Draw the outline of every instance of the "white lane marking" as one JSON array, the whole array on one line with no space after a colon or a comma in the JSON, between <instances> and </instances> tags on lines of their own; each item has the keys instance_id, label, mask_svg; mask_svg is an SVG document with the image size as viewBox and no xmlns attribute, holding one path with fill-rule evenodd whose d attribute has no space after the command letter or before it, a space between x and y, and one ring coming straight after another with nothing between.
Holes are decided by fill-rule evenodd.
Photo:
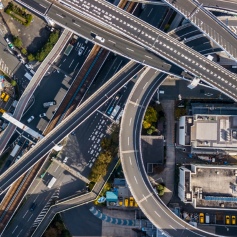
<instances>
[{"instance_id":1,"label":"white lane marking","mask_svg":"<svg viewBox=\"0 0 237 237\"><path fill-rule=\"evenodd\" d=\"M21 230L17 236L16 237L20 236L20 232L21 233L23 229L21 229Z\"/></svg>"},{"instance_id":2,"label":"white lane marking","mask_svg":"<svg viewBox=\"0 0 237 237\"><path fill-rule=\"evenodd\" d=\"M27 221L27 222L32 218L33 214L32 212L32 214Z\"/></svg>"},{"instance_id":3,"label":"white lane marking","mask_svg":"<svg viewBox=\"0 0 237 237\"><path fill-rule=\"evenodd\" d=\"M169 224L170 227L176 231L178 230L176 229L170 225Z\"/></svg>"},{"instance_id":4,"label":"white lane marking","mask_svg":"<svg viewBox=\"0 0 237 237\"><path fill-rule=\"evenodd\" d=\"M145 55L143 55L147 58L152 59L152 57Z\"/></svg>"},{"instance_id":5,"label":"white lane marking","mask_svg":"<svg viewBox=\"0 0 237 237\"><path fill-rule=\"evenodd\" d=\"M73 24L77 25L78 27L82 27L80 25L74 22Z\"/></svg>"},{"instance_id":6,"label":"white lane marking","mask_svg":"<svg viewBox=\"0 0 237 237\"><path fill-rule=\"evenodd\" d=\"M55 14L62 18L65 18L63 16L57 13Z\"/></svg>"},{"instance_id":7,"label":"white lane marking","mask_svg":"<svg viewBox=\"0 0 237 237\"><path fill-rule=\"evenodd\" d=\"M143 195L144 199L142 200L145 200L147 203L147 197L145 197L144 193ZM149 195L148 196L149 198Z\"/></svg>"},{"instance_id":8,"label":"white lane marking","mask_svg":"<svg viewBox=\"0 0 237 237\"><path fill-rule=\"evenodd\" d=\"M42 4L39 3L39 5L43 7L44 8L48 8Z\"/></svg>"},{"instance_id":9,"label":"white lane marking","mask_svg":"<svg viewBox=\"0 0 237 237\"><path fill-rule=\"evenodd\" d=\"M113 41L111 40L107 40L110 42L114 44L117 44Z\"/></svg>"},{"instance_id":10,"label":"white lane marking","mask_svg":"<svg viewBox=\"0 0 237 237\"><path fill-rule=\"evenodd\" d=\"M69 68L70 68L74 61L74 58L69 66Z\"/></svg>"},{"instance_id":11,"label":"white lane marking","mask_svg":"<svg viewBox=\"0 0 237 237\"><path fill-rule=\"evenodd\" d=\"M12 234L13 234L18 227L18 224L13 231Z\"/></svg>"},{"instance_id":12,"label":"white lane marking","mask_svg":"<svg viewBox=\"0 0 237 237\"><path fill-rule=\"evenodd\" d=\"M35 203L36 199L39 197L39 193L34 200Z\"/></svg>"},{"instance_id":13,"label":"white lane marking","mask_svg":"<svg viewBox=\"0 0 237 237\"><path fill-rule=\"evenodd\" d=\"M136 177L134 175L134 178L137 184L138 184Z\"/></svg>"},{"instance_id":14,"label":"white lane marking","mask_svg":"<svg viewBox=\"0 0 237 237\"><path fill-rule=\"evenodd\" d=\"M130 163L132 165L131 157L129 155Z\"/></svg>"},{"instance_id":15,"label":"white lane marking","mask_svg":"<svg viewBox=\"0 0 237 237\"><path fill-rule=\"evenodd\" d=\"M28 212L28 210L27 210L23 217L24 218Z\"/></svg>"},{"instance_id":16,"label":"white lane marking","mask_svg":"<svg viewBox=\"0 0 237 237\"><path fill-rule=\"evenodd\" d=\"M143 90L146 86L148 82L147 81L143 88Z\"/></svg>"},{"instance_id":17,"label":"white lane marking","mask_svg":"<svg viewBox=\"0 0 237 237\"><path fill-rule=\"evenodd\" d=\"M129 136L128 138L128 146L129 144Z\"/></svg>"},{"instance_id":18,"label":"white lane marking","mask_svg":"<svg viewBox=\"0 0 237 237\"><path fill-rule=\"evenodd\" d=\"M160 217L160 215L155 211L154 211L157 216Z\"/></svg>"},{"instance_id":19,"label":"white lane marking","mask_svg":"<svg viewBox=\"0 0 237 237\"><path fill-rule=\"evenodd\" d=\"M135 51L129 48L125 48L128 50L133 52Z\"/></svg>"},{"instance_id":20,"label":"white lane marking","mask_svg":"<svg viewBox=\"0 0 237 237\"><path fill-rule=\"evenodd\" d=\"M66 61L66 57L63 61L64 63Z\"/></svg>"},{"instance_id":21,"label":"white lane marking","mask_svg":"<svg viewBox=\"0 0 237 237\"><path fill-rule=\"evenodd\" d=\"M129 126L131 126L132 118L130 118Z\"/></svg>"},{"instance_id":22,"label":"white lane marking","mask_svg":"<svg viewBox=\"0 0 237 237\"><path fill-rule=\"evenodd\" d=\"M59 166L59 164L54 171L55 172L56 172Z\"/></svg>"}]
</instances>

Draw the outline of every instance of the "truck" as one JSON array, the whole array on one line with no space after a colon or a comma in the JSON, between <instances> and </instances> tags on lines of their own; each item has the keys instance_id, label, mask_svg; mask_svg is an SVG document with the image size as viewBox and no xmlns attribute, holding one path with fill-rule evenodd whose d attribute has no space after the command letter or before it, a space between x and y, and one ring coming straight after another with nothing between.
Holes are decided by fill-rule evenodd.
<instances>
[{"instance_id":1,"label":"truck","mask_svg":"<svg viewBox=\"0 0 237 237\"><path fill-rule=\"evenodd\" d=\"M64 53L67 57L71 52L74 47L72 44L68 44L68 45L65 51L64 52Z\"/></svg>"},{"instance_id":2,"label":"truck","mask_svg":"<svg viewBox=\"0 0 237 237\"><path fill-rule=\"evenodd\" d=\"M48 188L52 188L55 183L57 179L54 177L53 176L47 186Z\"/></svg>"},{"instance_id":3,"label":"truck","mask_svg":"<svg viewBox=\"0 0 237 237\"><path fill-rule=\"evenodd\" d=\"M10 156L15 157L20 148L20 146L18 144L16 145L15 146L11 153L10 152Z\"/></svg>"},{"instance_id":4,"label":"truck","mask_svg":"<svg viewBox=\"0 0 237 237\"><path fill-rule=\"evenodd\" d=\"M26 72L24 76L30 81L32 79L32 75L27 72L27 74Z\"/></svg>"},{"instance_id":5,"label":"truck","mask_svg":"<svg viewBox=\"0 0 237 237\"><path fill-rule=\"evenodd\" d=\"M116 116L120 109L120 106L118 105L117 104L113 111L110 117L111 117L113 120L115 116Z\"/></svg>"}]
</instances>

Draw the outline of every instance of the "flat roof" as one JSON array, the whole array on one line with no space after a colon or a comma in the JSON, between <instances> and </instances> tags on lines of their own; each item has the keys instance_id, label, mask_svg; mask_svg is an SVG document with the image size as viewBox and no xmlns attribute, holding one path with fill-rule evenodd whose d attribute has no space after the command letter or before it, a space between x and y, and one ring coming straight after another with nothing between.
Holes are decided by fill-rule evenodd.
<instances>
[{"instance_id":1,"label":"flat roof","mask_svg":"<svg viewBox=\"0 0 237 237\"><path fill-rule=\"evenodd\" d=\"M198 140L202 140L213 141L217 140L217 122L197 122L196 125L196 139Z\"/></svg>"}]
</instances>

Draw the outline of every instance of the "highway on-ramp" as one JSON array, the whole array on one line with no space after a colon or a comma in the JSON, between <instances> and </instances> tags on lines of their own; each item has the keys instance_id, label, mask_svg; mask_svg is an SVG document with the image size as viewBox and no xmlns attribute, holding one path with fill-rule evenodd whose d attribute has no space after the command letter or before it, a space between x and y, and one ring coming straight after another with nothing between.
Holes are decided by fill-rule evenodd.
<instances>
[{"instance_id":1,"label":"highway on-ramp","mask_svg":"<svg viewBox=\"0 0 237 237\"><path fill-rule=\"evenodd\" d=\"M153 189L149 181L145 171L142 159L141 146L141 140L140 136L141 132L141 125L143 120L143 116L149 103L151 98L156 91L163 80L167 76L152 69L146 69L136 83L127 101L121 123L120 136L120 157L125 177L133 196L141 209L150 221L158 228L170 236L178 237L207 236L216 236L200 230L189 225L178 217L167 208L158 197L156 193Z\"/></svg>"},{"instance_id":2,"label":"highway on-ramp","mask_svg":"<svg viewBox=\"0 0 237 237\"><path fill-rule=\"evenodd\" d=\"M61 141L84 121L90 116L112 96L137 73L142 70L143 66L134 62L130 62L126 65L98 90L88 99L83 103L72 113L64 120L52 131L48 134L40 141L29 151L16 163L12 165L9 169L0 176L0 191L2 192L5 190L15 181L23 174L27 171L38 161L43 157L56 145Z\"/></svg>"}]
</instances>

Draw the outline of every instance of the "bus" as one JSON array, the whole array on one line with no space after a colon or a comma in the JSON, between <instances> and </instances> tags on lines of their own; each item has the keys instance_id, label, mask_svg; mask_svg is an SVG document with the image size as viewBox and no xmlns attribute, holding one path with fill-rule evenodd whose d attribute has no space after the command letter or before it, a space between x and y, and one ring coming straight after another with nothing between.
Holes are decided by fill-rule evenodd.
<instances>
[{"instance_id":1,"label":"bus","mask_svg":"<svg viewBox=\"0 0 237 237\"><path fill-rule=\"evenodd\" d=\"M48 184L47 186L48 188L52 188L55 183L57 179L54 177L52 177L52 178Z\"/></svg>"},{"instance_id":2,"label":"bus","mask_svg":"<svg viewBox=\"0 0 237 237\"><path fill-rule=\"evenodd\" d=\"M10 155L10 156L15 157L20 148L20 146L18 144L16 145L15 146Z\"/></svg>"}]
</instances>

